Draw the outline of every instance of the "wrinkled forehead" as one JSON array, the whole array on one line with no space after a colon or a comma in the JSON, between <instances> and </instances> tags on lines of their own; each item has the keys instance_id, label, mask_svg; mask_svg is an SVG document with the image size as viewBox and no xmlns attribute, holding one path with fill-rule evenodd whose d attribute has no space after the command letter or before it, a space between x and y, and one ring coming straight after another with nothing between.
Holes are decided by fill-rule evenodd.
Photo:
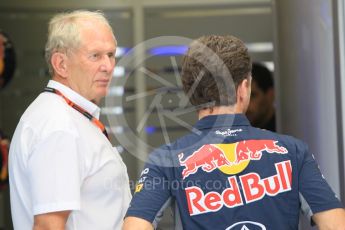
<instances>
[{"instance_id":1,"label":"wrinkled forehead","mask_svg":"<svg viewBox=\"0 0 345 230\"><path fill-rule=\"evenodd\" d=\"M95 28L85 27L80 27L80 35L81 35L77 46L70 51L73 53L107 53L111 52L112 53L116 51L117 46L115 38L110 30L107 27L103 27L97 26L97 31Z\"/></svg>"},{"instance_id":2,"label":"wrinkled forehead","mask_svg":"<svg viewBox=\"0 0 345 230\"><path fill-rule=\"evenodd\" d=\"M108 22L107 21L95 18L81 18L75 23L77 23L80 30L80 34L83 30L100 31L102 28L105 31L109 32L113 38L115 42L116 45L117 43L117 41L112 28Z\"/></svg>"}]
</instances>

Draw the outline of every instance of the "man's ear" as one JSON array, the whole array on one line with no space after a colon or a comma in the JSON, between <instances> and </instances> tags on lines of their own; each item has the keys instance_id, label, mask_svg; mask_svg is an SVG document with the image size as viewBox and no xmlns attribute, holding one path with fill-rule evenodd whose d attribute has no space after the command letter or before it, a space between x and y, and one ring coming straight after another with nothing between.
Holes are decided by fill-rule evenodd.
<instances>
[{"instance_id":1,"label":"man's ear","mask_svg":"<svg viewBox=\"0 0 345 230\"><path fill-rule=\"evenodd\" d=\"M249 105L250 100L251 86L251 78L246 78L239 84L237 89L236 104L235 112L238 113L244 113L246 112Z\"/></svg>"},{"instance_id":2,"label":"man's ear","mask_svg":"<svg viewBox=\"0 0 345 230\"><path fill-rule=\"evenodd\" d=\"M61 53L57 52L56 52L52 55L51 59L51 63L54 70L57 74L63 78L66 78L67 76L68 71L67 70L67 58L66 54Z\"/></svg>"},{"instance_id":3,"label":"man's ear","mask_svg":"<svg viewBox=\"0 0 345 230\"><path fill-rule=\"evenodd\" d=\"M246 97L250 96L249 93L251 90L251 79L245 78L247 79L245 79L238 85L237 92L237 101L245 99Z\"/></svg>"}]
</instances>

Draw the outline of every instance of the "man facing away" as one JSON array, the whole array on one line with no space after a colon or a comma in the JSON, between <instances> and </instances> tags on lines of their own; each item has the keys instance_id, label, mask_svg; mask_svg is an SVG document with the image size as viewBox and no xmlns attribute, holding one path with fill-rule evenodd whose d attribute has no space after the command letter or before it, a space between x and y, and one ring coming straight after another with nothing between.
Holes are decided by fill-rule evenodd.
<instances>
[{"instance_id":1,"label":"man facing away","mask_svg":"<svg viewBox=\"0 0 345 230\"><path fill-rule=\"evenodd\" d=\"M54 16L49 23L48 40L46 46L46 57L52 78L44 90L27 109L22 116L14 134L10 150L9 169L12 216L15 229L87 229L98 230L121 229L124 215L131 197L126 167L118 153L114 150L108 139L104 126L98 119L100 112L100 108L90 101L98 101L106 95L115 65L116 39L108 22L101 12L79 11L64 13Z\"/></svg>"},{"instance_id":2,"label":"man facing away","mask_svg":"<svg viewBox=\"0 0 345 230\"><path fill-rule=\"evenodd\" d=\"M345 210L323 177L314 159L303 142L291 137L252 127L244 114L249 104L251 89L251 60L243 42L232 36L204 36L193 42L183 60L181 76L184 90L189 97L191 104L197 107L199 119L191 133L170 144L162 146L151 154L142 173L134 196L127 212L123 229L128 230L152 229L156 224L156 216L171 202L175 205L176 229L268 229L277 230L298 229L300 205L300 198L306 206L310 206L310 216L320 229L345 229Z\"/></svg>"}]
</instances>

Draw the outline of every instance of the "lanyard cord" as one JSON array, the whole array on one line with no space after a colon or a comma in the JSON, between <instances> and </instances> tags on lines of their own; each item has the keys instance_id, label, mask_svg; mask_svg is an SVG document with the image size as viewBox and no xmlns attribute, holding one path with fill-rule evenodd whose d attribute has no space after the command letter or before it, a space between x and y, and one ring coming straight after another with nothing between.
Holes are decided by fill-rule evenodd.
<instances>
[{"instance_id":1,"label":"lanyard cord","mask_svg":"<svg viewBox=\"0 0 345 230\"><path fill-rule=\"evenodd\" d=\"M98 119L94 117L89 113L81 107L76 104L70 100L65 96L58 90L53 88L47 87L44 90L44 92L48 92L56 94L60 96L64 99L67 104L76 110L87 118L99 128L105 136L109 139L109 137L104 125Z\"/></svg>"}]
</instances>

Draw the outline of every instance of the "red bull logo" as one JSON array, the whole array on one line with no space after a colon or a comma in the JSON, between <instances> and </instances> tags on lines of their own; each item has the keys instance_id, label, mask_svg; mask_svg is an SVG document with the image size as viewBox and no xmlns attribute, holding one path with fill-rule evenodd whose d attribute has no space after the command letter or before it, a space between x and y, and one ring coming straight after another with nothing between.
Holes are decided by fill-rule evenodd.
<instances>
[{"instance_id":1,"label":"red bull logo","mask_svg":"<svg viewBox=\"0 0 345 230\"><path fill-rule=\"evenodd\" d=\"M184 155L183 153L179 154L180 165L185 167L182 173L183 178L185 178L192 174L196 173L199 168L206 172L210 172L219 167L225 165L230 165L230 163L225 156L222 150L217 147L216 146L211 144L206 144L208 145L204 145L190 156L183 160L182 159Z\"/></svg>"},{"instance_id":2,"label":"red bull logo","mask_svg":"<svg viewBox=\"0 0 345 230\"><path fill-rule=\"evenodd\" d=\"M227 174L237 174L245 169L251 160L260 160L262 156L263 152L280 154L284 154L288 153L287 149L283 146L279 146L275 140L246 140L235 143L227 144L210 144L204 145L185 159L183 159L184 153L179 154L180 165L185 167L182 172L183 179L187 178L189 175L194 174L200 169L206 172L211 172L216 169L218 169Z\"/></svg>"},{"instance_id":3,"label":"red bull logo","mask_svg":"<svg viewBox=\"0 0 345 230\"><path fill-rule=\"evenodd\" d=\"M292 168L290 160L281 162L275 164L276 172L274 175L263 179L258 173L250 173L239 176L239 179L235 176L228 177L229 187L224 189L221 193L216 191L212 191L205 193L203 190L196 186L192 186L185 189L186 196L189 212L191 216L212 212L216 212L224 207L229 208L233 208L261 200L266 196L272 197L291 190L292 180ZM240 192L241 189L244 195Z\"/></svg>"},{"instance_id":4,"label":"red bull logo","mask_svg":"<svg viewBox=\"0 0 345 230\"><path fill-rule=\"evenodd\" d=\"M277 141L271 140L248 140L246 141L242 141L237 143L236 148L235 155L236 153L236 164L237 164L245 160L257 160L261 159L262 153L265 151L269 153L272 153L285 154L288 152L286 148L281 146L276 145Z\"/></svg>"}]
</instances>

